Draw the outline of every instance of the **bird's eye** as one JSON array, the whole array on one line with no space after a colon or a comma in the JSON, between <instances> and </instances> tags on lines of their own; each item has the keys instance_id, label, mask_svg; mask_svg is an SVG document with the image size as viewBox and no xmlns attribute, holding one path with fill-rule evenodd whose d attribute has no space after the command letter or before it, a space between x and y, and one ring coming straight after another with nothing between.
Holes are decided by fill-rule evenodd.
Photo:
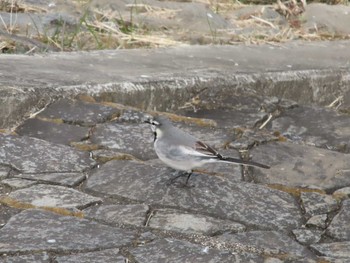
<instances>
[{"instance_id":1,"label":"bird's eye","mask_svg":"<svg viewBox=\"0 0 350 263\"><path fill-rule=\"evenodd\" d=\"M152 125L159 126L159 122L153 120L152 123Z\"/></svg>"}]
</instances>

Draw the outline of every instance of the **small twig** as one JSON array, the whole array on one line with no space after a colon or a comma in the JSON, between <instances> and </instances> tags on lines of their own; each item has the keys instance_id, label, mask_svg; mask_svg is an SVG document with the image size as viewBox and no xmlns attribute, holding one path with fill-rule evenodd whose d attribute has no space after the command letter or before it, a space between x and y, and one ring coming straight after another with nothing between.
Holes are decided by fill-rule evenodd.
<instances>
[{"instance_id":1,"label":"small twig","mask_svg":"<svg viewBox=\"0 0 350 263\"><path fill-rule=\"evenodd\" d=\"M342 104L343 98L342 94L341 96L337 97L334 101L327 106L325 107L330 108L336 107L335 106L338 102L339 104L337 107L338 107Z\"/></svg>"},{"instance_id":2,"label":"small twig","mask_svg":"<svg viewBox=\"0 0 350 263\"><path fill-rule=\"evenodd\" d=\"M274 116L270 113L268 118L259 128L259 129L263 129L272 118Z\"/></svg>"},{"instance_id":3,"label":"small twig","mask_svg":"<svg viewBox=\"0 0 350 263\"><path fill-rule=\"evenodd\" d=\"M145 223L146 228L149 224L150 220L154 215L155 211L153 209L149 214L147 219Z\"/></svg>"},{"instance_id":4,"label":"small twig","mask_svg":"<svg viewBox=\"0 0 350 263\"><path fill-rule=\"evenodd\" d=\"M258 21L271 27L275 29L276 29L276 26L274 25L270 22L264 19L257 17L253 15L250 16L250 17Z\"/></svg>"}]
</instances>

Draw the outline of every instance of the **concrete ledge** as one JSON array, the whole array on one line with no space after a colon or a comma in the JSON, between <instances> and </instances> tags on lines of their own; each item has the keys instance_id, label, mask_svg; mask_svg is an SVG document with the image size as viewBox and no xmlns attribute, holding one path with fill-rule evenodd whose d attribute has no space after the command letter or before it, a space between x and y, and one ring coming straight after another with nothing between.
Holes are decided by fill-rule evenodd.
<instances>
[{"instance_id":1,"label":"concrete ledge","mask_svg":"<svg viewBox=\"0 0 350 263\"><path fill-rule=\"evenodd\" d=\"M199 93L209 96L228 96L241 93L252 93L269 96L276 96L295 100L302 103L328 104L340 95L348 94L350 89L350 41L338 41L336 42L313 42L309 43L295 42L279 46L264 45L260 46L185 46L166 49L101 51L72 53L56 53L38 56L12 55L2 55L0 62L0 128L8 128L20 121L29 113L38 109L48 102L60 97L69 97L81 94L90 94L98 99L122 103L147 109L170 110L182 105L192 97Z\"/></svg>"}]
</instances>

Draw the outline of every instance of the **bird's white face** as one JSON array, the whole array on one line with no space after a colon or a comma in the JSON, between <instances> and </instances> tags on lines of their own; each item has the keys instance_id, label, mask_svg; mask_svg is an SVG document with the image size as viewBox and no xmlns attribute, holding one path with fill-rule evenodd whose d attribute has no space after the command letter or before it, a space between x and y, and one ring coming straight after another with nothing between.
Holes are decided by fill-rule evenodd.
<instances>
[{"instance_id":1,"label":"bird's white face","mask_svg":"<svg viewBox=\"0 0 350 263\"><path fill-rule=\"evenodd\" d=\"M162 135L162 132L160 128L159 130L160 123L157 121L153 119L150 118L144 122L151 124L151 129L155 136L155 141L158 137L159 139Z\"/></svg>"}]
</instances>

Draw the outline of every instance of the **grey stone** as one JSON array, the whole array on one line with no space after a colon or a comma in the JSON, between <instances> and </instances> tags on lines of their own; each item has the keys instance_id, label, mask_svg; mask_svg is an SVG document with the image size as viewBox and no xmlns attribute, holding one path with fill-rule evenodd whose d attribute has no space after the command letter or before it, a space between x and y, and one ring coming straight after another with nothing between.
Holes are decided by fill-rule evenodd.
<instances>
[{"instance_id":1,"label":"grey stone","mask_svg":"<svg viewBox=\"0 0 350 263\"><path fill-rule=\"evenodd\" d=\"M82 182L86 177L87 176L83 173L68 173L62 172L64 173L43 173L27 174L29 173L15 175L14 177L19 178L28 179L32 181L41 182L45 182L62 185L67 186L75 186Z\"/></svg>"},{"instance_id":2,"label":"grey stone","mask_svg":"<svg viewBox=\"0 0 350 263\"><path fill-rule=\"evenodd\" d=\"M321 239L323 233L324 232L319 230L301 229L296 229L292 231L295 236L297 241L302 244L304 245L308 245L316 243L318 243Z\"/></svg>"},{"instance_id":3,"label":"grey stone","mask_svg":"<svg viewBox=\"0 0 350 263\"><path fill-rule=\"evenodd\" d=\"M218 237L218 240L223 241L229 243L237 243L248 246L252 246L260 250L263 254L270 255L277 255L282 254L284 259L294 259L306 257L312 257L312 253L304 247L299 244L284 234L274 231L252 231L248 232L235 234L225 234Z\"/></svg>"},{"instance_id":4,"label":"grey stone","mask_svg":"<svg viewBox=\"0 0 350 263\"><path fill-rule=\"evenodd\" d=\"M337 215L335 216L330 224L327 229L327 234L340 241L350 241L350 223L349 225L350 219L350 200L348 199L343 201L341 208Z\"/></svg>"},{"instance_id":5,"label":"grey stone","mask_svg":"<svg viewBox=\"0 0 350 263\"><path fill-rule=\"evenodd\" d=\"M143 6L136 6L132 7L137 11L133 13L132 21L130 19L131 5L135 3L131 0L117 1L103 0L105 1L92 1L92 7L97 8L101 11L104 12L111 9L118 12L122 20L131 23L135 23L139 25L142 25L149 30L164 30L164 27L170 30L177 30L181 28L183 32L199 32L208 34L213 31L226 28L228 24L221 16L213 12L208 6L203 3L185 3L168 1L146 0L142 3L156 9L164 9L168 11L169 15L161 15L156 12L149 12L148 9Z\"/></svg>"},{"instance_id":6,"label":"grey stone","mask_svg":"<svg viewBox=\"0 0 350 263\"><path fill-rule=\"evenodd\" d=\"M344 242L336 242L330 243L314 244L310 246L310 247L315 250L320 254L329 257L338 258L344 260L343 262L346 262L350 260L350 244L349 240Z\"/></svg>"},{"instance_id":7,"label":"grey stone","mask_svg":"<svg viewBox=\"0 0 350 263\"><path fill-rule=\"evenodd\" d=\"M20 135L24 135L37 138L51 142L55 143L60 144L70 145L71 142L78 142L82 140L87 138L89 132L88 128L80 127L75 125L71 125L63 123L58 124L53 122L45 121L36 118L32 118L27 120L20 126L16 129L16 133Z\"/></svg>"},{"instance_id":8,"label":"grey stone","mask_svg":"<svg viewBox=\"0 0 350 263\"><path fill-rule=\"evenodd\" d=\"M155 214L151 218L149 222L149 226L153 228L178 232L186 234L199 234L212 235L220 231L224 231L241 232L245 230L245 226L241 224L235 222L231 222L227 220L222 220L207 216L203 215L195 214L188 213L173 209L158 209L160 210L155 210Z\"/></svg>"},{"instance_id":9,"label":"grey stone","mask_svg":"<svg viewBox=\"0 0 350 263\"><path fill-rule=\"evenodd\" d=\"M168 185L170 179L175 175L171 169L132 161L110 161L94 171L88 179L85 190L110 196L118 196L143 202L150 204L160 204L189 210L209 215L213 215L251 225L256 225L260 227L283 229L296 228L301 224L301 214L293 198L288 194L259 185L246 183L234 183L221 177L216 177L204 174L194 174L190 181L196 187L183 187L179 186L182 178L170 185Z\"/></svg>"},{"instance_id":10,"label":"grey stone","mask_svg":"<svg viewBox=\"0 0 350 263\"><path fill-rule=\"evenodd\" d=\"M346 35L350 34L350 30L347 26L350 22L349 14L350 12L350 8L345 5L328 5L324 3L311 3L306 6L305 14L303 14L305 21L302 25L303 29L307 30L311 33L315 32L316 29L318 33L322 33L332 35Z\"/></svg>"},{"instance_id":11,"label":"grey stone","mask_svg":"<svg viewBox=\"0 0 350 263\"><path fill-rule=\"evenodd\" d=\"M82 250L88 250L112 248L123 246L131 242L134 236L132 231L125 230L118 228L105 226L87 220L69 216L62 216L49 212L40 210L30 209L22 212L12 217L9 221L0 231L0 253L13 253L48 250L54 252L76 252Z\"/></svg>"},{"instance_id":12,"label":"grey stone","mask_svg":"<svg viewBox=\"0 0 350 263\"><path fill-rule=\"evenodd\" d=\"M64 122L86 126L90 126L95 124L104 122L113 117L119 115L120 111L119 109L104 105L95 103L89 103L78 100L61 99L55 102L38 115L38 117L63 120Z\"/></svg>"},{"instance_id":13,"label":"grey stone","mask_svg":"<svg viewBox=\"0 0 350 263\"><path fill-rule=\"evenodd\" d=\"M24 263L22 262L48 263L52 262L52 261L46 251L41 254L26 255L22 255L12 256L8 255L0 257L0 262L3 263Z\"/></svg>"},{"instance_id":14,"label":"grey stone","mask_svg":"<svg viewBox=\"0 0 350 263\"><path fill-rule=\"evenodd\" d=\"M9 178L1 181L1 183L6 185L12 188L12 189L16 189L28 187L33 185L37 183L37 182L29 180L17 178Z\"/></svg>"},{"instance_id":15,"label":"grey stone","mask_svg":"<svg viewBox=\"0 0 350 263\"><path fill-rule=\"evenodd\" d=\"M306 223L306 226L316 227L318 228L325 229L326 227L327 214L321 214L319 215L315 215L309 218Z\"/></svg>"},{"instance_id":16,"label":"grey stone","mask_svg":"<svg viewBox=\"0 0 350 263\"><path fill-rule=\"evenodd\" d=\"M42 184L38 184L40 185L35 185L28 188L17 190L9 194L9 197L21 202L27 203L31 203L32 205L46 207L53 207L76 208L81 208L85 207L94 203L101 202L101 199L78 191L73 189L61 186L57 186Z\"/></svg>"},{"instance_id":17,"label":"grey stone","mask_svg":"<svg viewBox=\"0 0 350 263\"><path fill-rule=\"evenodd\" d=\"M350 119L348 115L340 114L333 110L321 107L298 106L283 112L281 116L272 121L272 125L271 130L280 133L292 141L305 143L309 145L335 150L348 153L350 150L350 137L349 133Z\"/></svg>"},{"instance_id":18,"label":"grey stone","mask_svg":"<svg viewBox=\"0 0 350 263\"><path fill-rule=\"evenodd\" d=\"M189 243L189 242L172 239L161 239L136 248L130 249L130 252L139 263L149 263L162 262L166 263L201 262L211 263L232 262L264 262L263 258L257 255L247 254L244 253L240 254L238 253L232 254L228 252L223 252L203 246Z\"/></svg>"},{"instance_id":19,"label":"grey stone","mask_svg":"<svg viewBox=\"0 0 350 263\"><path fill-rule=\"evenodd\" d=\"M125 263L126 259L122 256L117 253L119 253L119 249L107 249L105 250L92 252L75 254L71 254L67 256L58 256L54 259L59 263L76 263L80 262L85 263Z\"/></svg>"},{"instance_id":20,"label":"grey stone","mask_svg":"<svg viewBox=\"0 0 350 263\"><path fill-rule=\"evenodd\" d=\"M146 215L149 209L148 205L138 204L132 204L128 205L104 205L91 207L84 210L84 214L86 218L89 218L105 222L109 224L120 225L127 225L144 226L145 221L146 219Z\"/></svg>"},{"instance_id":21,"label":"grey stone","mask_svg":"<svg viewBox=\"0 0 350 263\"><path fill-rule=\"evenodd\" d=\"M350 187L344 187L339 189L334 192L333 193L333 197L339 199L346 199L350 198Z\"/></svg>"},{"instance_id":22,"label":"grey stone","mask_svg":"<svg viewBox=\"0 0 350 263\"><path fill-rule=\"evenodd\" d=\"M332 197L333 196L318 193L314 192L302 192L300 197L302 202L302 204L305 210L306 216L310 217L319 214L323 214L328 213L337 209L339 204L338 204L337 200Z\"/></svg>"},{"instance_id":23,"label":"grey stone","mask_svg":"<svg viewBox=\"0 0 350 263\"><path fill-rule=\"evenodd\" d=\"M2 146L0 150L0 163L4 163L10 165L23 173L64 172L78 172L89 169L91 167L95 164L86 152L80 152L69 147L50 143L39 139L27 137L20 137L0 134L0 144Z\"/></svg>"},{"instance_id":24,"label":"grey stone","mask_svg":"<svg viewBox=\"0 0 350 263\"><path fill-rule=\"evenodd\" d=\"M7 177L8 176L11 169L12 168L0 165L0 179L3 179Z\"/></svg>"},{"instance_id":25,"label":"grey stone","mask_svg":"<svg viewBox=\"0 0 350 263\"><path fill-rule=\"evenodd\" d=\"M130 154L140 159L145 160L149 159L156 158L156 155L153 149L153 135L149 124L131 124L109 123L107 124L103 124L97 125L95 130L91 137L91 141L94 143L110 149L125 153Z\"/></svg>"},{"instance_id":26,"label":"grey stone","mask_svg":"<svg viewBox=\"0 0 350 263\"><path fill-rule=\"evenodd\" d=\"M287 142L277 142L261 145L252 149L250 153L255 161L265 163L270 165L272 169L266 170L260 169L256 169L253 175L255 181L260 183L273 184L278 184L296 187L315 186L322 189L333 189L337 187L341 187L350 183L350 164L348 160L348 155L336 152L309 146L298 145Z\"/></svg>"},{"instance_id":27,"label":"grey stone","mask_svg":"<svg viewBox=\"0 0 350 263\"><path fill-rule=\"evenodd\" d=\"M256 124L262 120L266 113L260 112L259 110L264 101L262 97L252 96L246 96L242 95L238 96L226 96L222 97L220 93L216 94L210 94L211 96L204 97L205 91L202 94L204 101L200 101L200 105L196 105L195 110L180 110L179 112L184 115L197 118L214 119L219 128L240 128L247 127L252 128L256 126Z\"/></svg>"},{"instance_id":28,"label":"grey stone","mask_svg":"<svg viewBox=\"0 0 350 263\"><path fill-rule=\"evenodd\" d=\"M8 221L11 217L22 211L18 209L0 204L0 227L3 227Z\"/></svg>"}]
</instances>

